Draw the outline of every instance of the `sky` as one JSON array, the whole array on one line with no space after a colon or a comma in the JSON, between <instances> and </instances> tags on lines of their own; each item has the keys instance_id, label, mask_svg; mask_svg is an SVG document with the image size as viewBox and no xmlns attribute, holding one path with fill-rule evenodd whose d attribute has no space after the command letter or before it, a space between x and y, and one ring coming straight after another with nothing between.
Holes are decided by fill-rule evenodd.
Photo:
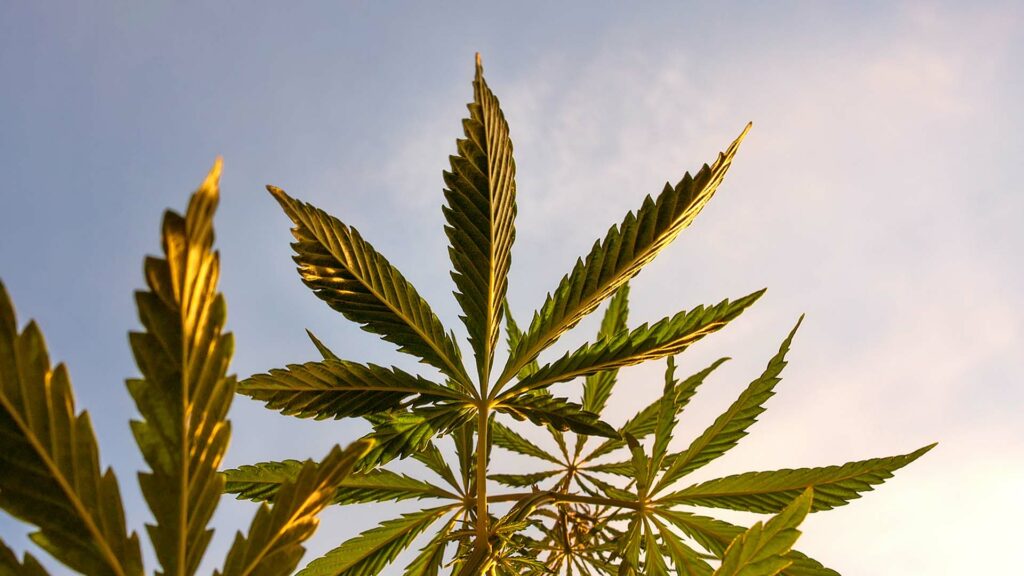
<instances>
[{"instance_id":1,"label":"sky","mask_svg":"<svg viewBox=\"0 0 1024 576\"><path fill-rule=\"evenodd\" d=\"M232 371L243 376L317 357L303 330L309 328L347 359L425 370L326 307L301 285L290 258L288 221L263 187L272 183L356 226L418 289L448 328L465 337L451 285L442 213L442 173L460 135L477 51L510 125L517 163L518 218L509 289L511 309L523 323L572 264L645 196L714 159L750 120L754 125L719 192L693 225L632 282L631 325L767 287L768 293L739 319L678 357L681 372L730 355L691 405L673 444L681 450L758 374L800 314L807 313L776 395L741 445L694 477L699 480L745 471L825 465L908 452L937 440L938 447L851 505L809 517L797 548L847 576L1006 573L1024 512L1024 385L1024 193L1016 169L1023 154L1024 8L1015 2L702 3L524 2L515 7L461 3L147 3L0 2L0 272L23 322L35 317L47 336L52 357L68 363L79 406L91 413L104 461L118 472L130 526L139 531L150 516L134 482L143 464L126 423L136 413L123 381L137 375L125 334L139 328L131 292L143 287L142 258L159 250L159 221L165 208L180 210L218 155L223 155L222 201L216 220L224 292L237 345ZM359 421L311 422L281 416L242 396L232 406L233 435L225 466L275 459L318 457L366 431ZM413 504L330 509L309 545L308 560ZM605 419L618 425L660 393L662 362L624 370ZM255 506L224 498L204 574L218 565L236 530L246 528ZM594 314L544 356L549 359L589 339L599 320ZM0 536L19 552L26 548L29 526L0 515ZM521 465L506 455L496 455L496 467Z\"/></svg>"}]
</instances>

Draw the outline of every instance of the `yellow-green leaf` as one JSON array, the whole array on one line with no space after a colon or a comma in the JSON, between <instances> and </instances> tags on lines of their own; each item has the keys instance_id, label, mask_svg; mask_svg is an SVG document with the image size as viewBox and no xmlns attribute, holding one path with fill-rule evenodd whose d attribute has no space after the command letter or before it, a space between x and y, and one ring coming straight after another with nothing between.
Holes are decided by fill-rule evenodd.
<instances>
[{"instance_id":1,"label":"yellow-green leaf","mask_svg":"<svg viewBox=\"0 0 1024 576\"><path fill-rule=\"evenodd\" d=\"M233 350L232 336L223 332L227 312L223 296L216 291L219 274L219 255L214 249L213 215L219 202L220 159L191 198L184 216L168 210L164 215L162 235L164 258L147 257L144 267L149 290L136 293L137 309L146 332L130 334L130 343L143 379L128 380L127 385L143 419L132 423L132 430L151 472L139 474L140 486L156 522L147 528L163 573L172 576L194 575L214 531L206 528L218 502L224 484L217 472L229 441L230 425L225 419L235 391L235 378L226 374Z\"/></svg>"},{"instance_id":2,"label":"yellow-green leaf","mask_svg":"<svg viewBox=\"0 0 1024 576\"><path fill-rule=\"evenodd\" d=\"M451 172L444 172L446 205L443 209L446 221L445 231L451 243L449 253L454 269L452 276L457 288L455 295L463 311L462 319L466 326L475 355L480 382L487 383L499 332L507 283L507 276L511 261L511 248L515 238L515 165L508 127L498 101L484 79L479 54L477 59L473 102L468 105L469 118L463 120L464 139L457 140L458 155L450 157Z\"/></svg>"}]
</instances>

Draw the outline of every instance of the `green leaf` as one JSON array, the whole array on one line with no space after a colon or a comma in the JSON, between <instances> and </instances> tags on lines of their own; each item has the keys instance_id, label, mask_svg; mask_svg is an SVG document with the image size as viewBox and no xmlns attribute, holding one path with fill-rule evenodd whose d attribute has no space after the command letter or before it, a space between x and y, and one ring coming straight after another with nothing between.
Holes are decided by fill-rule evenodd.
<instances>
[{"instance_id":1,"label":"green leaf","mask_svg":"<svg viewBox=\"0 0 1024 576\"><path fill-rule=\"evenodd\" d=\"M815 492L813 511L831 510L861 496L862 492L869 491L893 476L893 472L914 461L936 445L932 444L905 455L865 460L834 466L745 473L703 482L660 498L659 502L672 505L679 504L695 505L763 513L775 513L780 511L806 488L813 487Z\"/></svg>"},{"instance_id":2,"label":"green leaf","mask_svg":"<svg viewBox=\"0 0 1024 576\"><path fill-rule=\"evenodd\" d=\"M509 414L520 420L527 419L538 425L550 425L557 430L564 431L571 430L576 433L606 437L618 437L618 433L609 425L601 421L596 414L583 410L581 406L566 399L545 394L527 393L511 399L504 401L495 408L496 411Z\"/></svg>"},{"instance_id":3,"label":"green leaf","mask_svg":"<svg viewBox=\"0 0 1024 576\"><path fill-rule=\"evenodd\" d=\"M295 200L276 187L268 186L269 190L295 224L292 232L297 241L291 245L296 253L295 260L304 283L320 298L351 321L361 324L365 330L379 335L385 340L399 346L399 350L418 357L424 362L437 368L467 389L471 389L455 339L446 332L437 317L426 302L406 279L354 229L312 205Z\"/></svg>"},{"instance_id":4,"label":"green leaf","mask_svg":"<svg viewBox=\"0 0 1024 576\"><path fill-rule=\"evenodd\" d=\"M794 562L787 555L800 534L797 528L811 508L814 491L808 488L779 513L764 524L758 522L733 541L726 550L719 568L714 572L714 576L776 576Z\"/></svg>"},{"instance_id":5,"label":"green leaf","mask_svg":"<svg viewBox=\"0 0 1024 576\"><path fill-rule=\"evenodd\" d=\"M640 411L618 431L622 434L629 433L639 440L655 432L663 399L659 398ZM695 394L697 389L714 370L729 359L721 357L706 368L689 377L673 388L677 414L683 410ZM608 439L601 444L586 456L586 460L590 461L625 446L625 441L620 439ZM598 471L599 465L588 469Z\"/></svg>"},{"instance_id":6,"label":"green leaf","mask_svg":"<svg viewBox=\"0 0 1024 576\"><path fill-rule=\"evenodd\" d=\"M458 155L450 157L451 172L444 172L446 205L443 209L446 221L445 231L450 241L449 253L454 269L452 276L457 288L455 295L461 307L470 342L475 354L480 382L487 383L499 332L507 283L507 276L511 261L511 248L515 238L515 165L509 130L498 101L483 78L483 69L478 55L477 60L473 102L468 105L469 117L462 122L466 138L457 140Z\"/></svg>"},{"instance_id":7,"label":"green leaf","mask_svg":"<svg viewBox=\"0 0 1024 576\"><path fill-rule=\"evenodd\" d=\"M457 498L454 494L424 481L383 469L377 469L362 473L351 474L341 482L332 500L333 504L346 504L405 500L413 498ZM224 491L242 499L257 501L271 501L283 482L295 481L304 464L296 460L287 460L279 462L267 462L223 471L226 481Z\"/></svg>"},{"instance_id":8,"label":"green leaf","mask_svg":"<svg viewBox=\"0 0 1024 576\"><path fill-rule=\"evenodd\" d=\"M372 446L372 442L362 440L354 443L344 450L336 446L319 465L311 461L305 461L294 479L285 481L275 495L273 507L262 504L251 524L247 538L238 532L228 554L223 571L214 572L217 576L285 576L292 573L305 551L301 544L313 534L318 525L317 515L330 503L338 485L351 473L359 458Z\"/></svg>"},{"instance_id":9,"label":"green leaf","mask_svg":"<svg viewBox=\"0 0 1024 576\"><path fill-rule=\"evenodd\" d=\"M648 517L650 522L657 528L665 545L662 548L672 561L676 572L680 576L711 576L713 569L697 552L684 543L653 515Z\"/></svg>"},{"instance_id":10,"label":"green leaf","mask_svg":"<svg viewBox=\"0 0 1024 576\"><path fill-rule=\"evenodd\" d=\"M669 457L673 460L652 493L656 493L669 486L682 477L716 459L734 446L747 434L747 430L764 410L763 404L774 395L774 387L782 379L778 376L786 365L785 357L793 338L803 319L802 315L781 345L776 355L771 359L762 375L749 384L736 401L707 428L685 451Z\"/></svg>"},{"instance_id":11,"label":"green leaf","mask_svg":"<svg viewBox=\"0 0 1024 576\"><path fill-rule=\"evenodd\" d=\"M19 562L14 552L6 546L7 545L0 539L0 576L48 576L48 572L43 567L32 555L27 552L24 555L24 562Z\"/></svg>"},{"instance_id":12,"label":"green leaf","mask_svg":"<svg viewBox=\"0 0 1024 576\"><path fill-rule=\"evenodd\" d=\"M404 458L427 449L432 439L449 433L473 420L477 416L474 406L463 404L441 404L436 406L419 408L413 412L387 412L376 415L378 419L374 425L374 431L366 437L376 440L376 445L360 462L358 467L359 471L365 471L386 463L396 458Z\"/></svg>"},{"instance_id":13,"label":"green leaf","mask_svg":"<svg viewBox=\"0 0 1024 576\"><path fill-rule=\"evenodd\" d=\"M366 365L340 360L325 360L321 362L288 365L286 369L273 369L268 373L254 375L238 383L238 392L263 402L270 409L302 418L337 419L376 413L398 408L406 399L417 395L419 399L449 398L462 399L462 395L418 376L411 375L397 368L387 368L371 364Z\"/></svg>"},{"instance_id":14,"label":"green leaf","mask_svg":"<svg viewBox=\"0 0 1024 576\"><path fill-rule=\"evenodd\" d=\"M521 392L545 388L553 384L611 369L615 369L679 353L701 338L720 329L737 317L763 294L764 289L734 301L724 300L717 305L707 308L700 306L690 311L683 311L670 318L666 318L649 327L645 324L629 333L623 332L615 336L582 346L574 352L566 354L558 360L542 367L535 373L521 380L501 396L507 397Z\"/></svg>"},{"instance_id":15,"label":"green leaf","mask_svg":"<svg viewBox=\"0 0 1024 576\"><path fill-rule=\"evenodd\" d=\"M439 576L440 570L443 564L445 551L449 542L449 536L458 518L458 514L453 514L449 521L442 527L407 567L403 576Z\"/></svg>"},{"instance_id":16,"label":"green leaf","mask_svg":"<svg viewBox=\"0 0 1024 576\"><path fill-rule=\"evenodd\" d=\"M529 487L537 484L562 472L559 470L553 470L522 474L494 474L487 476L492 480L504 485L512 487Z\"/></svg>"},{"instance_id":17,"label":"green leaf","mask_svg":"<svg viewBox=\"0 0 1024 576\"><path fill-rule=\"evenodd\" d=\"M412 457L423 464L429 469L439 476L453 488L457 491L463 490L456 479L453 471L446 461L434 442L428 442L421 450L413 454Z\"/></svg>"},{"instance_id":18,"label":"green leaf","mask_svg":"<svg viewBox=\"0 0 1024 576\"><path fill-rule=\"evenodd\" d=\"M660 516L666 519L715 556L721 558L729 545L736 537L745 532L744 528L724 521L680 511L657 507L653 510ZM785 576L840 576L839 573L825 567L818 562L795 550L791 550L786 556L793 561L781 574Z\"/></svg>"},{"instance_id":19,"label":"green leaf","mask_svg":"<svg viewBox=\"0 0 1024 576\"><path fill-rule=\"evenodd\" d=\"M621 286L611 298L602 320L598 333L598 340L610 339L627 329L629 284L627 282ZM598 414L602 412L614 387L619 369L611 369L598 372L587 377L583 394L583 406L585 410Z\"/></svg>"},{"instance_id":20,"label":"green leaf","mask_svg":"<svg viewBox=\"0 0 1024 576\"><path fill-rule=\"evenodd\" d=\"M313 561L299 572L296 576L372 576L380 573L382 569L393 561L413 540L417 536L444 514L452 509L451 505L406 514L399 518L386 521L374 528L364 532L329 552L324 556Z\"/></svg>"},{"instance_id":21,"label":"green leaf","mask_svg":"<svg viewBox=\"0 0 1024 576\"><path fill-rule=\"evenodd\" d=\"M506 323L506 330L508 347L510 354L516 348L523 335L517 323L515 322L506 298L504 305L504 315ZM539 362L535 359L522 366L517 375L520 378L524 378L539 370Z\"/></svg>"},{"instance_id":22,"label":"green leaf","mask_svg":"<svg viewBox=\"0 0 1024 576\"><path fill-rule=\"evenodd\" d=\"M612 226L603 240L598 240L584 260L578 260L572 271L563 277L555 291L547 297L542 307L534 316L529 329L511 355L498 381L499 386L509 380L542 351L556 341L563 332L571 328L647 264L684 229L689 225L713 195L728 169L741 142L749 129L749 124L727 150L710 166L705 165L694 177L687 174L674 188L667 183L655 201L649 195L636 213L629 212L621 224Z\"/></svg>"},{"instance_id":23,"label":"green leaf","mask_svg":"<svg viewBox=\"0 0 1024 576\"><path fill-rule=\"evenodd\" d=\"M226 307L223 296L217 292L219 254L213 250L213 216L219 201L219 180L221 164L219 159L199 189L192 196L184 217L170 211L165 214L162 230L164 258L148 257L144 265L148 290L135 293L138 313L146 332L130 334L131 347L142 378L126 381L143 420L132 422L132 431L151 472L139 474L140 487L156 521L147 528L164 574L179 576L195 574L214 531L206 528L218 504L223 482L217 471L229 443L230 425L225 419L235 391L235 377L226 375L234 346L232 335L225 333Z\"/></svg>"},{"instance_id":24,"label":"green leaf","mask_svg":"<svg viewBox=\"0 0 1024 576\"><path fill-rule=\"evenodd\" d=\"M498 422L492 422L490 438L493 444L504 449L521 454L538 458L556 464L562 464L559 460L534 444L511 429Z\"/></svg>"},{"instance_id":25,"label":"green leaf","mask_svg":"<svg viewBox=\"0 0 1024 576\"><path fill-rule=\"evenodd\" d=\"M332 351L317 337L308 329L306 331L307 335L319 352L324 360L342 360Z\"/></svg>"},{"instance_id":26,"label":"green leaf","mask_svg":"<svg viewBox=\"0 0 1024 576\"><path fill-rule=\"evenodd\" d=\"M55 558L77 571L89 575L137 576L142 574L142 562L137 534L126 534L123 507L115 474L109 469L101 474L97 445L88 412L76 414L73 394L67 371L63 363L52 369L43 337L37 325L31 321L19 335L14 308L5 287L0 282L0 471L0 507L15 517L40 529L29 537Z\"/></svg>"}]
</instances>

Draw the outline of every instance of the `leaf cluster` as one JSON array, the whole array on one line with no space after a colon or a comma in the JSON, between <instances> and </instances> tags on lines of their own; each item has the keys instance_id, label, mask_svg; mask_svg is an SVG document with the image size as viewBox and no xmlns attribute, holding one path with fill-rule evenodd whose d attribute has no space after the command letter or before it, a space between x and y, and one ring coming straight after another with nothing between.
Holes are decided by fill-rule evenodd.
<instances>
[{"instance_id":1,"label":"leaf cluster","mask_svg":"<svg viewBox=\"0 0 1024 576\"><path fill-rule=\"evenodd\" d=\"M136 304L143 331L130 334L130 342L141 376L126 381L141 418L130 423L134 438L149 468L137 478L155 522L146 527L160 567L154 573L170 576L195 575L214 531L207 527L226 484L219 470L232 431L226 416L236 390L235 378L226 374L233 349L232 335L224 331L227 306L217 287L220 257L214 249L213 217L218 201L221 164L219 159L190 201L184 215L167 211L162 224L162 257L147 257L144 267L147 289L136 293ZM52 367L41 331L33 321L20 330L6 287L0 282L0 509L36 528L29 538L41 549L76 572L92 576L140 576L144 571L139 536L127 528L118 480L112 470L100 468L99 450L88 412L77 411L68 372L63 363ZM278 484L273 504L260 505L247 533L238 533L218 576L285 576L293 572L305 550L301 545L317 529L317 514L332 502L332 494L374 444L366 439L343 449L336 447L319 462L294 462L288 477ZM0 576L44 576L48 572L30 552L20 558L0 541Z\"/></svg>"},{"instance_id":2,"label":"leaf cluster","mask_svg":"<svg viewBox=\"0 0 1024 576\"><path fill-rule=\"evenodd\" d=\"M808 512L828 510L857 498L930 449L836 466L743 473L686 485L685 477L726 453L746 435L778 385L797 327L793 327L765 368L706 430L679 450L673 434L686 406L725 358L685 378L676 377L675 356L736 319L763 294L763 290L674 313L656 322L629 327L629 281L686 229L718 190L750 125L712 161L649 197L607 230L550 291L523 329L513 320L506 293L517 217L515 164L508 124L477 58L471 102L445 176L443 212L455 291L473 360L465 363L461 346L409 280L354 227L274 186L267 188L292 223L294 259L300 278L329 307L426 365L422 375L342 358L309 333L321 359L270 370L239 381L237 391L285 415L314 419L365 418L374 429L364 438L374 445L331 496L336 506L413 499L429 501L422 510L388 520L337 547L298 572L304 576L364 576L380 573L423 533L430 537L404 569L405 575L643 574L824 576L837 573L792 548L799 523ZM617 427L604 419L621 368L659 359L668 363L659 398ZM300 468L295 461L258 463L225 472L227 492L256 501L276 501ZM596 339L541 365L540 356L585 317L604 305L604 313ZM775 515L766 522L743 528L703 514L701 508L740 510ZM495 471L491 454L497 448L537 461L538 471ZM418 461L431 473L422 479L392 471L388 463L405 457ZM531 440L521 426L546 429L553 451ZM577 398L554 395L553 384L579 383ZM504 365L495 363L502 335L509 349Z\"/></svg>"}]
</instances>

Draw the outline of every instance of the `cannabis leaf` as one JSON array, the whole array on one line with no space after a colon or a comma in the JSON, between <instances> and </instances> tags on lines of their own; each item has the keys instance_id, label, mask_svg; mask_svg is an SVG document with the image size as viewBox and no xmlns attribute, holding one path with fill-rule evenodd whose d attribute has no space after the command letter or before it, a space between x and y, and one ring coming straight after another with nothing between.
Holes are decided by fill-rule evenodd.
<instances>
[{"instance_id":1,"label":"cannabis leaf","mask_svg":"<svg viewBox=\"0 0 1024 576\"><path fill-rule=\"evenodd\" d=\"M14 308L4 285L0 283L0 449L0 505L4 511L38 528L29 538L55 558L78 572L89 575L136 576L143 573L138 536L127 533L119 488L113 470L101 471L97 444L88 412L77 413L68 373L64 365L51 366L42 333L32 321L19 334ZM35 559L26 559L27 570L35 569Z\"/></svg>"}]
</instances>

